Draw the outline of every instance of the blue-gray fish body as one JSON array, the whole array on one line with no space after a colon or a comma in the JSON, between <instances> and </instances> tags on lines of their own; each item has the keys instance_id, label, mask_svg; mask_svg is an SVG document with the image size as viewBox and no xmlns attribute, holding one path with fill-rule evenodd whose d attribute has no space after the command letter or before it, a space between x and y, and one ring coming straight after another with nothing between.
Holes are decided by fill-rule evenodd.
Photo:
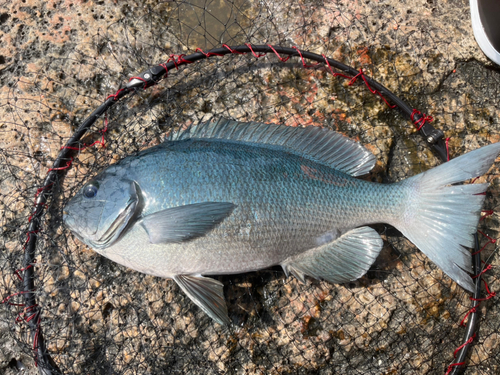
<instances>
[{"instance_id":1,"label":"blue-gray fish body","mask_svg":"<svg viewBox=\"0 0 500 375\"><path fill-rule=\"evenodd\" d=\"M499 145L486 147L425 173L395 184L377 184L354 178L371 170L375 161L373 156L361 146L333 132L318 128L288 128L276 125L242 124L222 120L215 123L204 123L173 136L169 141L125 159L108 168L89 183L65 207L65 222L82 240L101 254L119 263L144 273L174 279L201 308L220 323L228 323L221 283L201 275L230 274L257 270L278 264L302 280L307 275L338 283L356 279L366 273L383 246L378 234L366 225L376 223L388 223L399 229L460 285L472 290L470 254L461 246L471 246L484 196L474 195L485 190L486 185L444 186L485 173L500 150Z\"/></svg>"}]
</instances>

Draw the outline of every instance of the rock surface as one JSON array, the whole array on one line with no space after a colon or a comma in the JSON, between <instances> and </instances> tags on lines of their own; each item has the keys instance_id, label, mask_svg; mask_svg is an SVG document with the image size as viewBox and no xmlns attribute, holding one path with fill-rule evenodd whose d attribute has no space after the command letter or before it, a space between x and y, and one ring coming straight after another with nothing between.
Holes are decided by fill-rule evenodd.
<instances>
[{"instance_id":1,"label":"rock surface","mask_svg":"<svg viewBox=\"0 0 500 375\"><path fill-rule=\"evenodd\" d=\"M407 241L388 227L378 227L388 244L370 272L358 281L341 286L309 280L305 286L275 269L248 274L222 277L233 326L227 329L213 323L169 281L142 275L109 262L85 247L61 225L61 206L90 176L124 156L158 143L172 128L213 116L299 125L319 125L333 128L365 144L377 157L377 166L369 178L383 182L400 180L440 163L406 118L369 92L361 80L349 87L349 80L331 76L326 68L304 69L297 57L284 64L271 54L262 58L234 55L212 59L171 71L168 79L117 104L109 112L104 148L97 145L80 152L58 186L40 231L36 268L37 299L42 312L42 329L49 353L63 373L296 374L443 374L453 359L453 351L461 345L464 329L458 325L471 306L470 298ZM0 200L1 222L0 283L1 299L17 292L22 284L13 271L22 268L23 245L33 199L63 144L85 117L130 77L169 59L169 55L190 54L197 48L247 43L295 46L336 59L363 71L418 109L434 117L434 125L445 132L452 157L500 139L500 70L486 59L473 39L467 0L291 1L123 1L18 0L0 5ZM36 373L22 307L0 305L0 373ZM481 304L481 326L468 362L470 374L490 374L500 372L498 339L500 303L494 298ZM489 181L491 186L485 207L495 212L481 223L484 234L498 238L499 163L480 182ZM494 245L481 236L485 249L481 257L495 267L484 274L491 291L500 290L499 259ZM88 145L100 139L105 120L100 118L84 141ZM19 295L7 302L23 303Z\"/></svg>"}]
</instances>

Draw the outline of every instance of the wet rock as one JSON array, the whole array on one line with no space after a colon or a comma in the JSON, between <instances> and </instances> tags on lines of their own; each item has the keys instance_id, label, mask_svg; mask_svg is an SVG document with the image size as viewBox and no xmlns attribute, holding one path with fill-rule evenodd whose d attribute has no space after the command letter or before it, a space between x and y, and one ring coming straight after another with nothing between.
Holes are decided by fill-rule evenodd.
<instances>
[{"instance_id":1,"label":"wet rock","mask_svg":"<svg viewBox=\"0 0 500 375\"><path fill-rule=\"evenodd\" d=\"M389 243L372 269L360 280L340 286L310 280L304 285L276 270L222 277L232 323L230 328L215 324L185 297L174 283L124 269L90 251L61 226L61 207L88 177L126 155L159 143L172 129L213 116L224 116L242 120L329 127L363 143L377 158L377 168L368 178L382 182L398 181L440 163L408 120L369 91L360 78L350 86L350 79L332 76L327 68L305 69L298 57L283 64L274 53L256 60L252 55L217 57L169 72L168 79L117 104L95 124L81 143L89 145L102 139L101 130L107 127L104 148L98 144L78 153L64 179L59 180L40 232L36 268L37 300L42 312L42 329L51 357L64 373L222 373L251 374L286 373L444 373L462 339L463 331L458 325L472 305L468 296L397 232L383 226L377 228ZM217 2L85 2L28 0L5 5L0 14L0 173L1 247L0 263L2 299L23 287L14 271L21 268L26 226L35 195L59 151L76 127L109 95L148 66L167 61L172 54L189 53L225 43L231 45L245 43L294 45L341 61L370 75L418 109L434 117L434 124L446 133L451 157L499 140L498 71L487 61L474 42L466 1L402 1L358 2L347 1ZM0 369L6 373L36 373L25 323L13 323L23 306L1 306ZM499 303L493 299L481 305L482 322L470 363L486 373L498 372L497 318ZM499 173L497 164L481 181L493 184L484 206L495 211L498 206ZM483 233L498 238L499 222L496 213L481 222ZM491 290L500 290L498 272L493 269L484 274ZM494 243L486 246L482 256L499 269ZM10 301L22 303L20 296Z\"/></svg>"}]
</instances>

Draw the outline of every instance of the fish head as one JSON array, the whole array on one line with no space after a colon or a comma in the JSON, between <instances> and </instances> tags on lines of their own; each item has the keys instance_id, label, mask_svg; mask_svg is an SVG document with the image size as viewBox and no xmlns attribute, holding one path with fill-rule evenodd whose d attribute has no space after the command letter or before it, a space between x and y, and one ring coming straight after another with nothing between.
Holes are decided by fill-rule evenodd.
<instances>
[{"instance_id":1,"label":"fish head","mask_svg":"<svg viewBox=\"0 0 500 375\"><path fill-rule=\"evenodd\" d=\"M142 203L139 185L134 181L105 172L86 183L70 200L63 209L63 222L80 240L95 249L103 249L114 244L140 214Z\"/></svg>"}]
</instances>

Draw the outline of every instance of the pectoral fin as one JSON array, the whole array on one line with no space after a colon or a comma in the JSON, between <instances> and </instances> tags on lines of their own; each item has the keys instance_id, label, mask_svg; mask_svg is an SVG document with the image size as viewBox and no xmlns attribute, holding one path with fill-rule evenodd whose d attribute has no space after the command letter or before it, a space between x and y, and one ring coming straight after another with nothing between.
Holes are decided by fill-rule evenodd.
<instances>
[{"instance_id":1,"label":"pectoral fin","mask_svg":"<svg viewBox=\"0 0 500 375\"><path fill-rule=\"evenodd\" d=\"M199 203L170 208L145 216L140 222L147 232L151 243L155 244L164 243L177 243L193 239L204 235L211 230L231 214L236 205L228 202L204 202Z\"/></svg>"},{"instance_id":2,"label":"pectoral fin","mask_svg":"<svg viewBox=\"0 0 500 375\"><path fill-rule=\"evenodd\" d=\"M208 315L217 322L222 325L231 323L228 316L227 309L223 294L223 284L216 280L198 275L176 275L173 278L184 292L188 295L190 299L204 311Z\"/></svg>"},{"instance_id":3,"label":"pectoral fin","mask_svg":"<svg viewBox=\"0 0 500 375\"><path fill-rule=\"evenodd\" d=\"M300 280L304 283L304 276L306 275L319 279L323 279L333 283L342 283L358 279L366 273L376 259L383 246L383 241L375 230L369 227L359 227L348 232L331 242L290 258L283 262L282 266L286 274L292 273Z\"/></svg>"}]
</instances>

